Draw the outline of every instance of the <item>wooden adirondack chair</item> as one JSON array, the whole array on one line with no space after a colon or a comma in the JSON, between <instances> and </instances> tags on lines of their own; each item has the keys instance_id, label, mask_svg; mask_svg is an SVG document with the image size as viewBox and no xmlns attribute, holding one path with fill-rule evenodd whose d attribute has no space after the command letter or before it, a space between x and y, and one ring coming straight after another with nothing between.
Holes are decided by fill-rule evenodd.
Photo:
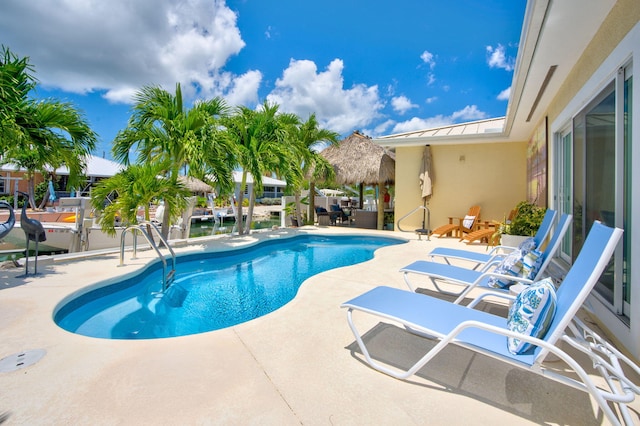
<instances>
[{"instance_id":1,"label":"wooden adirondack chair","mask_svg":"<svg viewBox=\"0 0 640 426\"><path fill-rule=\"evenodd\" d=\"M481 208L477 205L471 207L465 217L461 218L449 217L448 223L433 230L430 235L436 234L440 239L444 236L451 236L461 238L467 233L473 232L476 229L479 222Z\"/></svg>"}]
</instances>

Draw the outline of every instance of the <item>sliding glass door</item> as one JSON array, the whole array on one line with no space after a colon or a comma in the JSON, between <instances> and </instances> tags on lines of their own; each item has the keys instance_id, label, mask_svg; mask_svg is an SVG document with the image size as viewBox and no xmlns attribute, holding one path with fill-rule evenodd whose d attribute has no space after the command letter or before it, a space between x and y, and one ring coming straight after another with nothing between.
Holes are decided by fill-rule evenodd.
<instances>
[{"instance_id":1,"label":"sliding glass door","mask_svg":"<svg viewBox=\"0 0 640 426\"><path fill-rule=\"evenodd\" d=\"M628 236L630 232L628 225L631 198L630 161L630 152L631 120L626 120L631 111L631 90L632 80L631 65L620 69L617 78L604 88L597 97L573 119L573 212L574 216L573 241L570 253L573 259L580 250L586 236L594 221L598 220L610 226L625 228L624 241L619 247L596 287L597 294L618 315L628 315L628 303L630 296L628 289L629 265L627 261L630 257ZM560 174L568 171L559 169Z\"/></svg>"},{"instance_id":2,"label":"sliding glass door","mask_svg":"<svg viewBox=\"0 0 640 426\"><path fill-rule=\"evenodd\" d=\"M571 129L569 128L561 132L557 137L555 143L555 174L555 182L554 207L557 211L559 215L565 214L573 214L573 193L572 189L573 179L573 142ZM568 231L565 235L561 244L559 256L564 260L570 263L572 258L572 232Z\"/></svg>"}]
</instances>

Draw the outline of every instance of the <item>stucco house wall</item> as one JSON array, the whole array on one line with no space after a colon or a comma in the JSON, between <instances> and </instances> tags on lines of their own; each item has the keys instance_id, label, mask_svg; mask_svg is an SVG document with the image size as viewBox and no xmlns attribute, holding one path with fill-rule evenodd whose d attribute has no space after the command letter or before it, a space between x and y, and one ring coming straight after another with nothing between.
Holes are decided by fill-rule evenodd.
<instances>
[{"instance_id":1,"label":"stucco house wall","mask_svg":"<svg viewBox=\"0 0 640 426\"><path fill-rule=\"evenodd\" d=\"M471 205L481 205L481 220L501 220L520 201L526 199L526 155L527 143L517 143L447 144L431 146L434 178L433 185L433 193L428 205L431 215L431 229L448 222L448 216L463 217ZM397 221L423 203L418 182L423 150L422 145L411 147L397 147L396 152L396 170L395 217L397 229ZM400 225L405 230L422 228L422 215L420 211L403 220Z\"/></svg>"}]
</instances>

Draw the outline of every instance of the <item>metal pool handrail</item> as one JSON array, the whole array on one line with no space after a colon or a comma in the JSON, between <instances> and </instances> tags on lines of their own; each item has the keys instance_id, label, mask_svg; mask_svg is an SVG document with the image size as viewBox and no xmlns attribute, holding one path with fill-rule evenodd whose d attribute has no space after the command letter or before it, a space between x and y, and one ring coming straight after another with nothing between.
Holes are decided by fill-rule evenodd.
<instances>
[{"instance_id":1,"label":"metal pool handrail","mask_svg":"<svg viewBox=\"0 0 640 426\"><path fill-rule=\"evenodd\" d=\"M175 268L176 264L175 257L175 253L171 247L161 234L160 230L158 228L154 223L148 221L144 221L138 224L130 226L124 229L121 235L120 256L120 266L124 266L125 235L128 231L132 231L133 235L133 259L137 258L137 231L139 231L146 239L149 244L155 251L161 260L163 268L163 282L162 291L164 291L170 286L174 279L175 275ZM167 262L165 257L160 251L157 245L147 231L147 226L154 231L156 235L163 245L169 250L172 261L172 268L167 274Z\"/></svg>"},{"instance_id":2,"label":"metal pool handrail","mask_svg":"<svg viewBox=\"0 0 640 426\"><path fill-rule=\"evenodd\" d=\"M414 209L405 215L400 218L397 222L398 231L399 230L402 232L411 232L405 230L401 228L400 223L406 218L411 215L420 210L424 210L423 215L422 229L416 229L414 230L420 238L423 235L427 235L427 239L430 240L429 236L430 232L430 211L428 207L424 206L419 206ZM425 213L427 217L426 219L427 223L425 229Z\"/></svg>"}]
</instances>

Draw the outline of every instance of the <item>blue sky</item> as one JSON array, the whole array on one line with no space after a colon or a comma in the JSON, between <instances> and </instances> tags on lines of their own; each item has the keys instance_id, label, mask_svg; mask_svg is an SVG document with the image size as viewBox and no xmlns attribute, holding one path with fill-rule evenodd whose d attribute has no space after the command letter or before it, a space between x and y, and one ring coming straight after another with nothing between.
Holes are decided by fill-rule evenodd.
<instances>
[{"instance_id":1,"label":"blue sky","mask_svg":"<svg viewBox=\"0 0 640 426\"><path fill-rule=\"evenodd\" d=\"M335 1L199 0L118 0L102 1L76 0L5 0L0 18L0 41L20 56L29 56L40 84L37 97L52 97L73 102L85 115L101 140L96 154L110 156L111 142L118 131L126 126L133 93L145 85L159 85L172 92L179 81L189 102L199 98L224 97L230 105L245 105L252 108L266 100L278 103L282 111L297 113L303 120L314 111L323 126L346 136L356 129L373 137L505 115L526 4L526 0L457 0Z\"/></svg>"}]
</instances>

